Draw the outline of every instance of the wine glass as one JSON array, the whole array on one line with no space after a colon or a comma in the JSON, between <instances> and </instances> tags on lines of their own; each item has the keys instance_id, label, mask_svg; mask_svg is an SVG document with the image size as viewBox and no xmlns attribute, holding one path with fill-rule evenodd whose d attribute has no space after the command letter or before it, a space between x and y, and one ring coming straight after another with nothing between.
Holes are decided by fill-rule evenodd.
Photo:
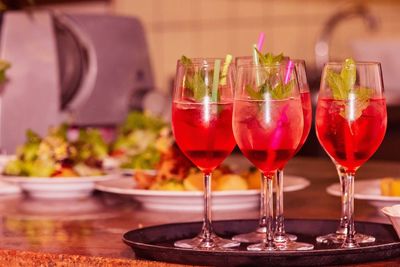
<instances>
[{"instance_id":1,"label":"wine glass","mask_svg":"<svg viewBox=\"0 0 400 267\"><path fill-rule=\"evenodd\" d=\"M194 238L175 242L175 246L185 248L210 249L216 250L240 245L239 242L218 237L213 231L211 219L211 173L231 152L235 145L232 129L233 95L233 69L230 63L221 59L190 59L183 57L177 64L172 110L172 123L174 136L179 147L182 151L204 174L204 210L203 225L200 233Z\"/></svg>"},{"instance_id":2,"label":"wine glass","mask_svg":"<svg viewBox=\"0 0 400 267\"><path fill-rule=\"evenodd\" d=\"M288 242L297 240L297 236L291 234L287 234L284 227L283 196L283 166L277 170L276 175L276 216L275 214L276 222L276 226L274 239L277 243L281 243L286 250L310 250L314 248L312 244L297 242ZM311 97L306 75L305 60L293 60L297 76L300 94L304 124L303 130L299 144L296 149L295 154L299 151L304 144L309 134L311 128L312 116Z\"/></svg>"},{"instance_id":3,"label":"wine glass","mask_svg":"<svg viewBox=\"0 0 400 267\"><path fill-rule=\"evenodd\" d=\"M346 59L345 63L327 63L324 68L322 76L316 114L316 124L317 136L323 148L339 167L344 169L343 189L344 187L345 229L340 239L343 248L352 248L360 246L355 238L354 217L354 179L356 171L372 156L380 145L385 135L387 124L386 102L384 97L381 67L379 63L371 62L355 62L351 59ZM370 237L364 235L365 239Z\"/></svg>"},{"instance_id":4,"label":"wine glass","mask_svg":"<svg viewBox=\"0 0 400 267\"><path fill-rule=\"evenodd\" d=\"M310 92L307 80L304 60L293 60L296 72L297 79L300 91L303 112L304 126L300 142L296 150L296 154L300 150L308 136L311 126L312 116L311 99ZM288 241L294 241L298 239L296 235L286 233L284 227L283 202L283 169L277 171L276 184L276 203L275 207L276 213L275 217L276 221L276 226L274 239L276 242L285 243ZM255 231L248 233L237 235L233 237L233 240L250 243L260 242L265 236L266 229L263 203L264 201L263 190L261 190L260 203L260 213L259 226ZM314 245L302 243L300 244L291 242L289 246L285 246L286 249L297 249L301 250L312 249ZM238 57L235 62L237 67L252 63L252 57ZM282 64L286 64L288 59L287 58Z\"/></svg>"},{"instance_id":5,"label":"wine glass","mask_svg":"<svg viewBox=\"0 0 400 267\"><path fill-rule=\"evenodd\" d=\"M260 202L259 221L258 226L256 230L252 232L241 234L236 235L232 237L232 241L233 240L243 243L254 243L261 242L265 238L265 234L267 230L266 223L266 218L264 205L265 201L265 198L263 186L263 174L260 177L261 180L260 185L261 186L260 191ZM240 66L247 65L253 65L253 57L249 56L242 56L240 57L236 57L235 60L236 72Z\"/></svg>"},{"instance_id":6,"label":"wine glass","mask_svg":"<svg viewBox=\"0 0 400 267\"><path fill-rule=\"evenodd\" d=\"M273 238L273 192L272 181L276 170L282 167L294 154L300 141L303 129L303 117L301 101L295 71L288 70L284 64L277 64L261 66L254 64L246 64L238 66L235 90L233 121L233 130L236 142L244 155L259 169L263 176L264 206L263 218L266 228L264 238L261 243L248 246L248 250L274 251L279 249Z\"/></svg>"}]
</instances>

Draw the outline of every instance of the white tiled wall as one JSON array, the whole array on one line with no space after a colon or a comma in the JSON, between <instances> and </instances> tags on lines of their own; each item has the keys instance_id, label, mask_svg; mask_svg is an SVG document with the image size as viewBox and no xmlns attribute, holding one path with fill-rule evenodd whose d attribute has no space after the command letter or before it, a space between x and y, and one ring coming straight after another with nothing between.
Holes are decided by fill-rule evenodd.
<instances>
[{"instance_id":1,"label":"white tiled wall","mask_svg":"<svg viewBox=\"0 0 400 267\"><path fill-rule=\"evenodd\" d=\"M146 30L157 84L160 89L167 91L170 79L174 76L176 60L183 54L191 57L202 56L223 56L228 53L235 55L245 55L251 52L252 43L256 42L259 32L264 31L266 35L265 49L276 53L281 52L293 57L306 59L309 66L314 65L314 44L326 20L339 9L349 5L353 1L314 0L168 0L111 0L111 12L122 15L135 16L141 19ZM400 1L390 0L369 0L363 2L368 4L372 12L380 21L380 28L375 32L369 32L360 18L349 19L338 25L332 37L331 44L331 57L340 59L351 55L350 44L352 39L369 38L400 38Z\"/></svg>"}]
</instances>

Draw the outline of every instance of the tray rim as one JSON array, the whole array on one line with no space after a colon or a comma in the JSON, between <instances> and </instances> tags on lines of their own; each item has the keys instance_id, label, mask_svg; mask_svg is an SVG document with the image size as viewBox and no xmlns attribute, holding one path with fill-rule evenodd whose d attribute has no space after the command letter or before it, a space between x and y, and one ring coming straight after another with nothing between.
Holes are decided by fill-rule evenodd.
<instances>
[{"instance_id":1,"label":"tray rim","mask_svg":"<svg viewBox=\"0 0 400 267\"><path fill-rule=\"evenodd\" d=\"M387 249L400 248L400 241L361 247L349 249L338 248L332 249L323 249L304 251L282 251L266 252L235 250L214 251L210 250L197 250L174 247L169 247L139 242L132 242L125 237L130 233L135 232L139 232L143 230L147 230L156 229L160 227L170 227L182 225L186 225L201 224L201 221L191 221L193 222L173 223L154 225L137 229L131 230L123 234L122 241L133 249L132 244L138 247L149 248L160 250L177 251L188 253L195 253L198 255L202 254L207 255L224 256L222 255L262 257L268 256L272 257L293 256L312 256L325 255L327 252L332 255L335 254L344 254L343 251L350 252L345 254L357 254L361 251L377 250ZM312 219L288 218L287 220L299 220L313 222L311 221L328 222L336 222L339 220L327 219ZM259 220L251 219L240 219L236 220L215 220L214 222L224 223L233 222L253 222ZM377 225L393 227L391 224L385 223L379 223L367 221L354 221L358 224L375 224Z\"/></svg>"}]
</instances>

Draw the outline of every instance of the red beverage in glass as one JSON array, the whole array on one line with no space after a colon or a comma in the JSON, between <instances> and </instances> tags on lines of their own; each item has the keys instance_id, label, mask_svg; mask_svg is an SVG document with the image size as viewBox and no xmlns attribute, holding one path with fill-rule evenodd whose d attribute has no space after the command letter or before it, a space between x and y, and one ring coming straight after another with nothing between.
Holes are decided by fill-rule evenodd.
<instances>
[{"instance_id":1,"label":"red beverage in glass","mask_svg":"<svg viewBox=\"0 0 400 267\"><path fill-rule=\"evenodd\" d=\"M198 168L204 172L210 172L218 166L231 152L235 146L235 142L232 130L232 121L233 103L192 103L174 102L172 110L173 122L173 130L176 141L183 152Z\"/></svg>"},{"instance_id":2,"label":"red beverage in glass","mask_svg":"<svg viewBox=\"0 0 400 267\"><path fill-rule=\"evenodd\" d=\"M300 101L293 99L286 100L270 100L266 101L250 100L235 100L235 112L233 124L234 133L239 147L243 153L258 169L267 174L283 167L293 156L299 144L303 131L303 116Z\"/></svg>"},{"instance_id":3,"label":"red beverage in glass","mask_svg":"<svg viewBox=\"0 0 400 267\"><path fill-rule=\"evenodd\" d=\"M386 129L386 105L384 99L370 99L367 108L358 111L362 113L354 115L352 120L346 113L344 108L349 105L348 101L328 99L329 98L323 98L318 100L316 116L317 136L326 151L330 155L342 166L352 171L354 171L369 159L377 149L381 143L384 137ZM358 102L353 105L358 105Z\"/></svg>"},{"instance_id":4,"label":"red beverage in glass","mask_svg":"<svg viewBox=\"0 0 400 267\"><path fill-rule=\"evenodd\" d=\"M302 107L304 122L304 126L303 131L300 142L296 150L295 154L299 151L304 144L309 134L311 128L312 118L312 114L311 99L310 92L306 91L308 92L301 92L300 96L301 96Z\"/></svg>"}]
</instances>

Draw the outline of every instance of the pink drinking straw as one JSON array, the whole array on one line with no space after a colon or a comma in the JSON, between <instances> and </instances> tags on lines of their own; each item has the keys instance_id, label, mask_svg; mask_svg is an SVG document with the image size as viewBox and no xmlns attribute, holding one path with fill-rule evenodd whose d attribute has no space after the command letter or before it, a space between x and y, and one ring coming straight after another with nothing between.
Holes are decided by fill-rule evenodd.
<instances>
[{"instance_id":1,"label":"pink drinking straw","mask_svg":"<svg viewBox=\"0 0 400 267\"><path fill-rule=\"evenodd\" d=\"M265 33L264 32L260 32L258 40L257 47L258 51L260 51L261 52L263 45L265 37Z\"/></svg>"},{"instance_id":2,"label":"pink drinking straw","mask_svg":"<svg viewBox=\"0 0 400 267\"><path fill-rule=\"evenodd\" d=\"M294 65L293 61L289 60L287 65L286 70L284 82L286 84L288 83L293 70Z\"/></svg>"}]
</instances>

